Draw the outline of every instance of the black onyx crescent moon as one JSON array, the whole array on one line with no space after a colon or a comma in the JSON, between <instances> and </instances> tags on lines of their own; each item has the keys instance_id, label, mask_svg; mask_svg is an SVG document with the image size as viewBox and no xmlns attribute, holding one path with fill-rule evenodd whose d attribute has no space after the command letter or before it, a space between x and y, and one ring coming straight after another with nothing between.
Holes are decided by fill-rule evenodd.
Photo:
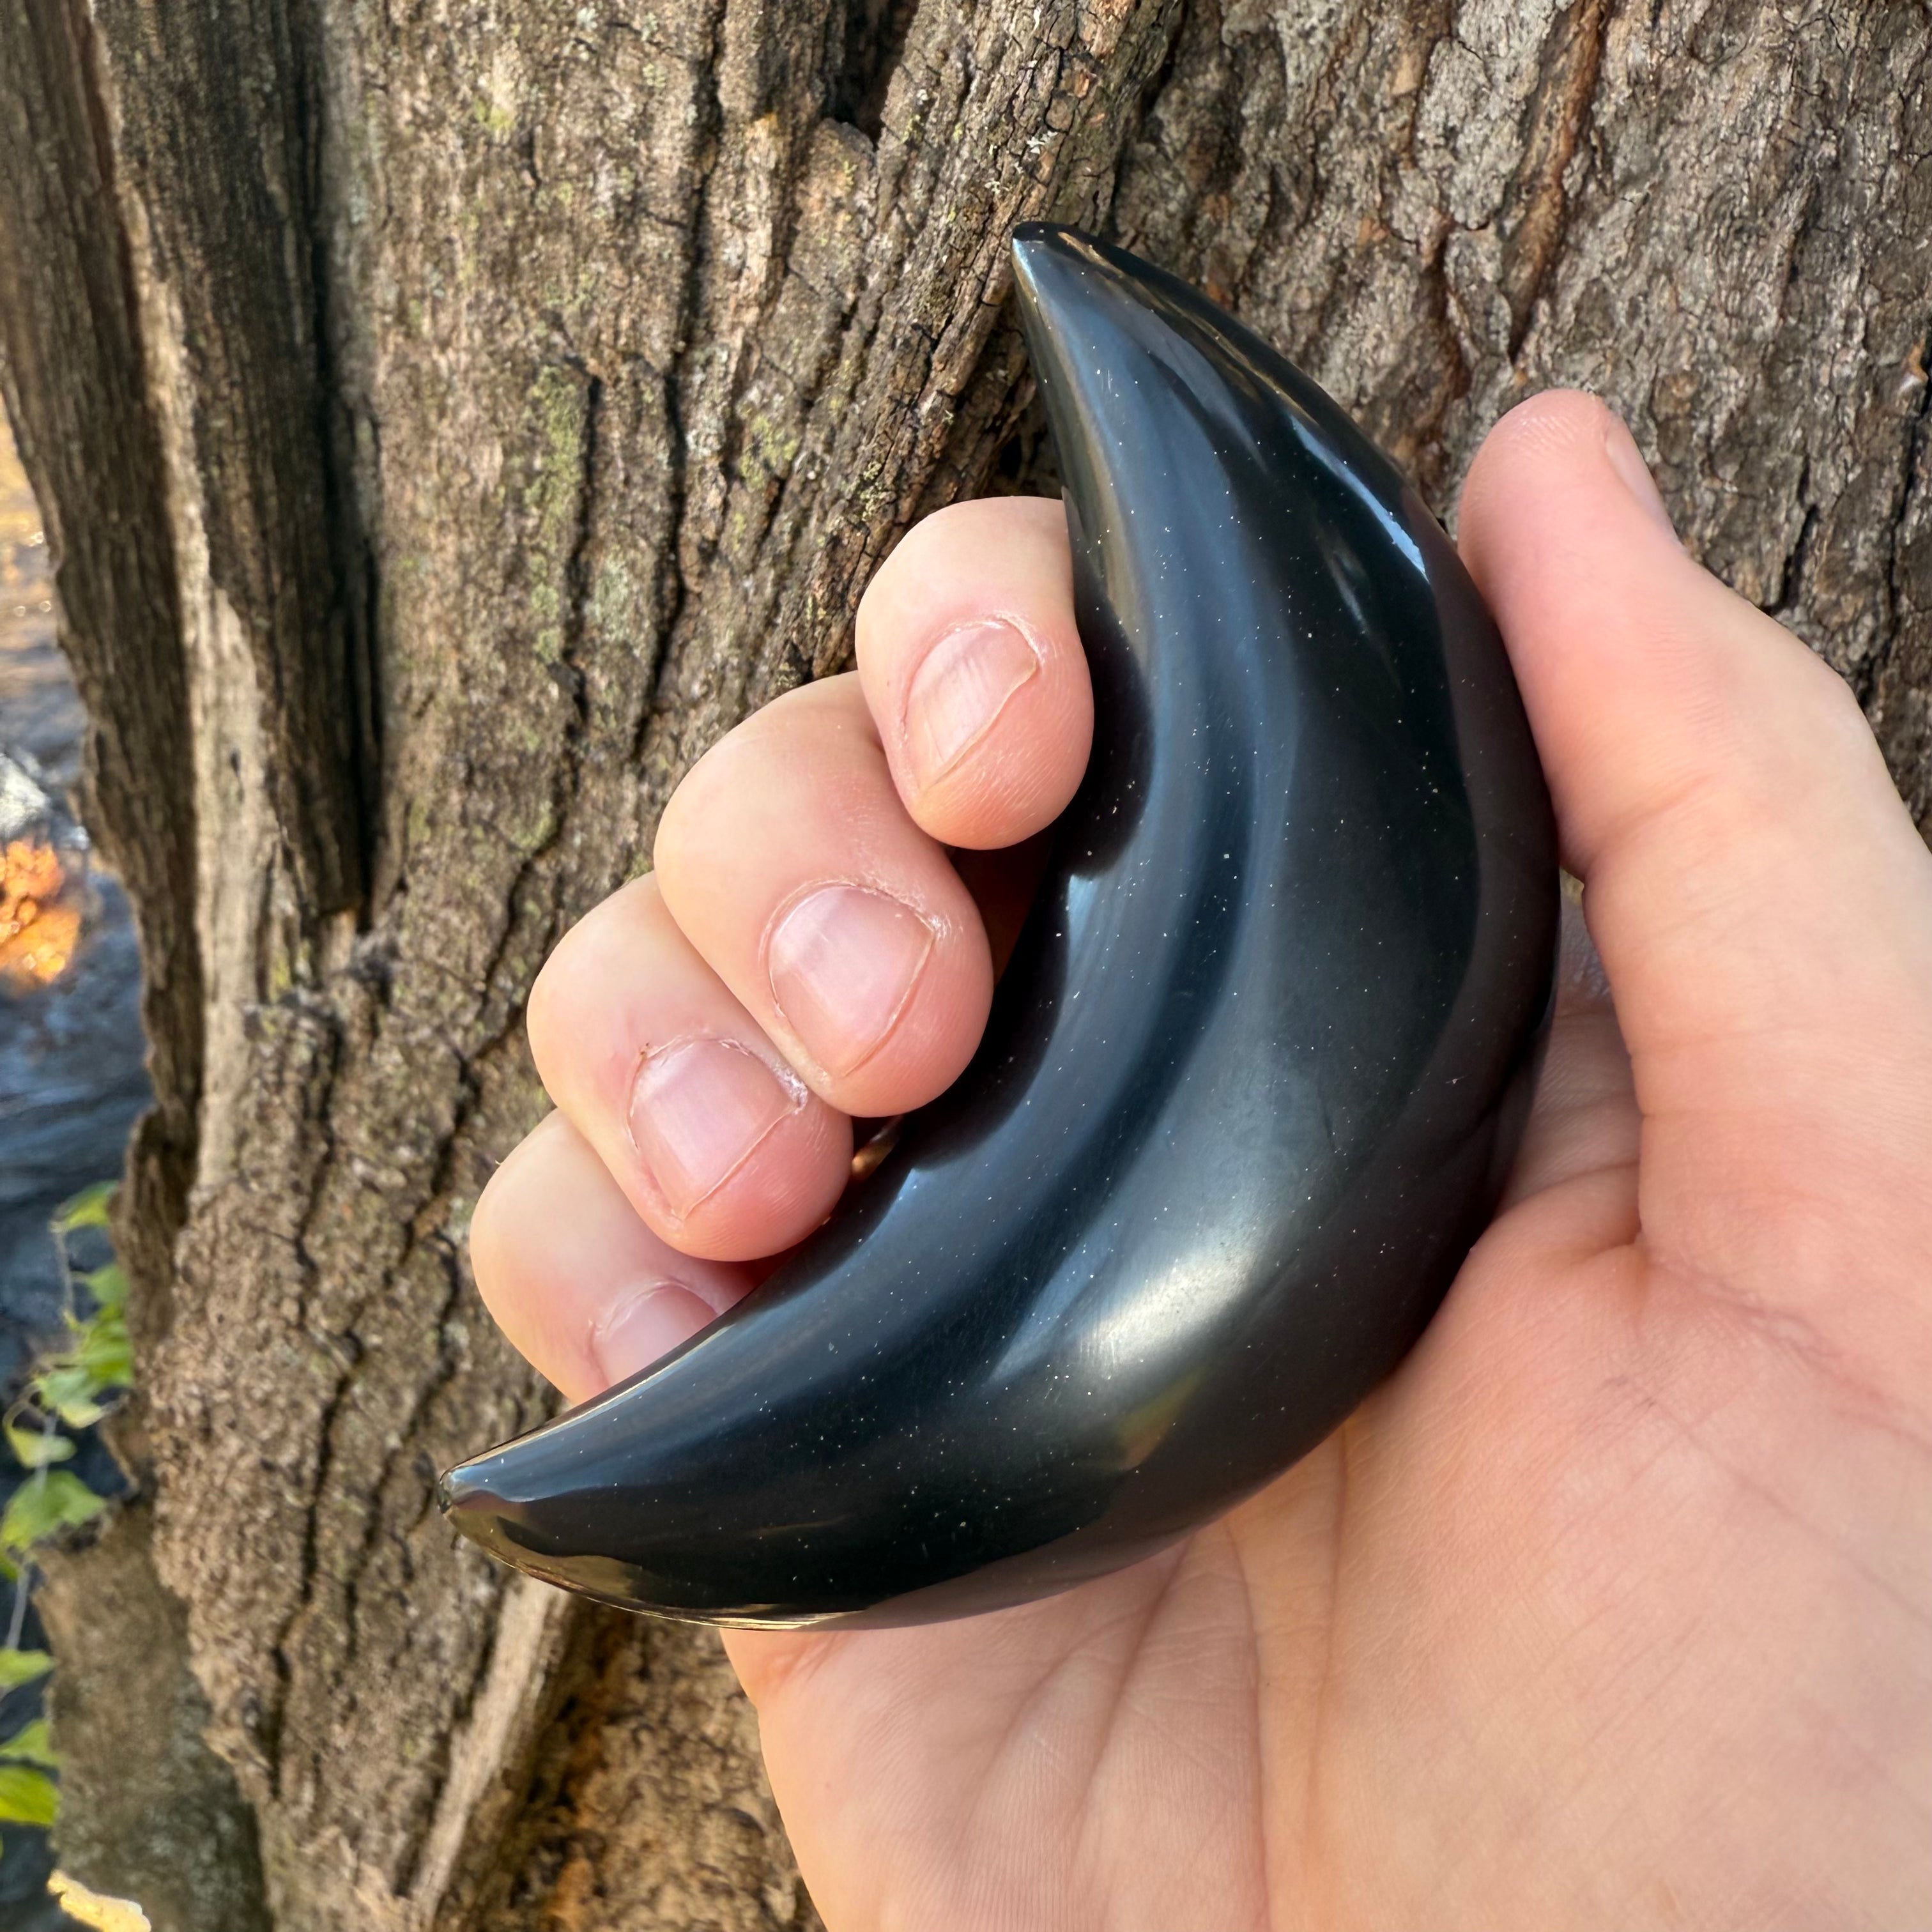
<instances>
[{"instance_id":1,"label":"black onyx crescent moon","mask_svg":"<svg viewBox=\"0 0 1932 1932\"><path fill-rule=\"evenodd\" d=\"M952 1090L905 1123L895 1150L781 1269L715 1325L628 1382L448 1474L441 1502L460 1531L528 1574L626 1608L729 1625L900 1624L971 1613L1048 1594L1145 1556L1213 1518L1310 1450L1391 1370L1423 1330L1492 1207L1526 1116L1552 1000L1559 896L1551 806L1498 632L1440 525L1394 466L1316 385L1200 295L1135 256L1071 230L1029 224L1012 241L1021 313L1065 478L1080 625L1096 690L1096 746L974 1060Z\"/></svg>"}]
</instances>

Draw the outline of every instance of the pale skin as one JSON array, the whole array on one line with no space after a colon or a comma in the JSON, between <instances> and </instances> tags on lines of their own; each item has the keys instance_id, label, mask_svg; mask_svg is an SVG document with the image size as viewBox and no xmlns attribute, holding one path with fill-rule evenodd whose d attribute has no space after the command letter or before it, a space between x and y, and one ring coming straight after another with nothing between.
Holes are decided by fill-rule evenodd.
<instances>
[{"instance_id":1,"label":"pale skin","mask_svg":"<svg viewBox=\"0 0 1932 1932\"><path fill-rule=\"evenodd\" d=\"M1546 1075L1506 1201L1418 1348L1336 1436L1237 1511L1162 1557L1044 1604L910 1631L730 1636L802 1870L831 1932L1442 1932L1586 1928L1904 1928L1932 1924L1932 865L1843 682L1785 631L1707 575L1679 547L1627 431L1594 400L1559 392L1521 405L1487 439L1461 498L1460 545L1501 623L1556 803L1566 866L1584 882ZM556 1110L502 1166L476 1211L471 1245L478 1286L511 1340L570 1399L584 1397L695 1331L829 1211L850 1172L851 1124L933 1099L970 1057L1025 862L998 855L1051 821L1078 782L1092 730L1058 505L1010 500L956 506L915 528L874 578L859 615L857 673L795 692L747 721L692 770L664 817L652 876L626 886L563 940L531 1000L531 1047Z\"/></svg>"}]
</instances>

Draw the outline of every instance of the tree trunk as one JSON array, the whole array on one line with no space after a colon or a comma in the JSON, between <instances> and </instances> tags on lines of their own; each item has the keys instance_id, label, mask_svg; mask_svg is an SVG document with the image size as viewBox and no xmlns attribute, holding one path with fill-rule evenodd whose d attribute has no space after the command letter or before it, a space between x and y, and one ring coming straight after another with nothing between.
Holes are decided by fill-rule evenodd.
<instances>
[{"instance_id":1,"label":"tree trunk","mask_svg":"<svg viewBox=\"0 0 1932 1932\"><path fill-rule=\"evenodd\" d=\"M497 1570L443 1528L430 1497L437 1467L538 1417L547 1395L495 1334L466 1276L464 1228L485 1175L542 1108L520 1027L530 980L562 930L647 860L658 812L690 760L750 708L848 658L850 613L870 570L926 508L1046 475L1008 296L1007 230L1035 215L1096 224L1226 302L1359 412L1445 512L1481 433L1510 401L1552 381L1595 387L1631 421L1693 552L1802 634L1854 683L1921 824L1932 824L1932 500L1926 428L1932 256L1932 11L1828 0L701 0L652 9L612 0L14 0L0 14L0 314L7 397L56 549L64 635L90 710L92 819L138 909L158 1102L132 1150L118 1234L137 1283L140 1396L120 1435L153 1524L68 1557L53 1595L57 1634L89 1616L91 1566L112 1566L118 1630L149 1653L111 1695L113 1645L96 1638L57 1718L70 1766L64 1844L83 1880L149 1899L158 1932L303 1928L779 1928L814 1924L757 1763L753 1721L710 1636L596 1612ZM207 1723L166 1761L243 1850L202 1872L176 1832L110 1831L107 1790L134 1730L178 1736L187 1709Z\"/></svg>"}]
</instances>

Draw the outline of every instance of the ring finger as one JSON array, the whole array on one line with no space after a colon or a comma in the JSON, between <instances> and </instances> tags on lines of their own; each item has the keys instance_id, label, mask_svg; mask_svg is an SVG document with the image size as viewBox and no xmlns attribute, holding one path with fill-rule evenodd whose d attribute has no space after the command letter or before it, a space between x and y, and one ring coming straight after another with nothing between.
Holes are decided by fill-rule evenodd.
<instances>
[{"instance_id":1,"label":"ring finger","mask_svg":"<svg viewBox=\"0 0 1932 1932\"><path fill-rule=\"evenodd\" d=\"M559 944L533 988L527 1020L532 1052L548 1092L650 1228L683 1254L741 1261L776 1252L800 1239L829 1214L850 1172L850 1120L810 1091L752 1016L698 953L670 916L654 877L634 880L588 914Z\"/></svg>"},{"instance_id":2,"label":"ring finger","mask_svg":"<svg viewBox=\"0 0 1932 1932\"><path fill-rule=\"evenodd\" d=\"M497 1169L478 1204L470 1228L470 1256L479 1292L493 1316L518 1351L572 1402L580 1400L631 1375L689 1338L748 1292L757 1270L690 1258L671 1249L640 1220L597 1155L560 1112L550 1114Z\"/></svg>"}]
</instances>

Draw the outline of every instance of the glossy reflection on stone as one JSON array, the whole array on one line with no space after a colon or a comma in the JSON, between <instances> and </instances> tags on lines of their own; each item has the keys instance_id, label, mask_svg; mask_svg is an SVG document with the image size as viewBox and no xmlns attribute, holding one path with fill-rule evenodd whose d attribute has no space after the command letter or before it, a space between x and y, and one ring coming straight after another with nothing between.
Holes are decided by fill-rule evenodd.
<instances>
[{"instance_id":1,"label":"glossy reflection on stone","mask_svg":"<svg viewBox=\"0 0 1932 1932\"><path fill-rule=\"evenodd\" d=\"M890 1155L781 1271L675 1354L526 1437L463 1463L446 1479L444 1505L461 1530L528 1573L628 1607L726 1624L907 1623L982 1610L1054 1592L1143 1556L1212 1518L1312 1448L1396 1363L1428 1320L1492 1205L1526 1116L1548 1012L1557 926L1557 866L1550 805L1498 634L1442 530L1401 476L1316 386L1195 292L1130 256L1068 230L1029 226L1014 239L1021 310L1066 480L1080 620L1096 687L1096 748L974 1064L945 1097L904 1121Z\"/></svg>"}]
</instances>

